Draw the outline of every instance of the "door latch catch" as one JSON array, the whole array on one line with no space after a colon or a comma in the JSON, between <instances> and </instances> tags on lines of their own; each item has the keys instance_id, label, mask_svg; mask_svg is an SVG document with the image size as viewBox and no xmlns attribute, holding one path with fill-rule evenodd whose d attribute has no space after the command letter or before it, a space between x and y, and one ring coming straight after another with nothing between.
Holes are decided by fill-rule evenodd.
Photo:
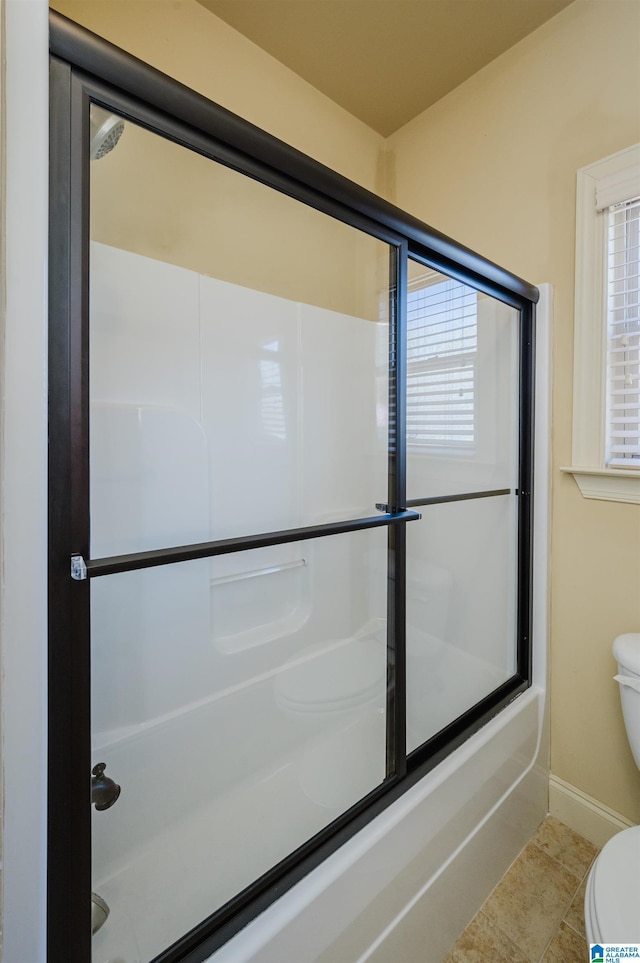
<instances>
[{"instance_id":1,"label":"door latch catch","mask_svg":"<svg viewBox=\"0 0 640 963\"><path fill-rule=\"evenodd\" d=\"M87 579L87 570L85 561L82 555L77 554L71 556L71 578L78 581Z\"/></svg>"}]
</instances>

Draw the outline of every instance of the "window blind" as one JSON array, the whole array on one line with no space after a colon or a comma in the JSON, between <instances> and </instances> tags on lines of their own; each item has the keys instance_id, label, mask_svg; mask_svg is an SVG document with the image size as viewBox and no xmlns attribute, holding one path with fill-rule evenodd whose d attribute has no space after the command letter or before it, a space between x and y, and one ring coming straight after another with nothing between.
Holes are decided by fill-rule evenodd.
<instances>
[{"instance_id":1,"label":"window blind","mask_svg":"<svg viewBox=\"0 0 640 963\"><path fill-rule=\"evenodd\" d=\"M608 210L607 313L607 446L609 467L640 468L640 196L612 206Z\"/></svg>"},{"instance_id":2,"label":"window blind","mask_svg":"<svg viewBox=\"0 0 640 963\"><path fill-rule=\"evenodd\" d=\"M472 448L475 440L475 367L477 348L477 294L459 282L448 279L437 283L412 284L408 294L407 344L407 438L409 445L433 449L460 450Z\"/></svg>"}]
</instances>

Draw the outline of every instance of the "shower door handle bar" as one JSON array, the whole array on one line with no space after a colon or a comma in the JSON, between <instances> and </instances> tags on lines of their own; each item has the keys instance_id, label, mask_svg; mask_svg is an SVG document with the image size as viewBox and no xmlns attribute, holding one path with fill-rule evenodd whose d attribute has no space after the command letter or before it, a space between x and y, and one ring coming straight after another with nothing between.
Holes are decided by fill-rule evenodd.
<instances>
[{"instance_id":1,"label":"shower door handle bar","mask_svg":"<svg viewBox=\"0 0 640 963\"><path fill-rule=\"evenodd\" d=\"M518 492L513 489L507 488L505 489L480 491L456 494L413 499L408 499L405 505L409 508L419 507L452 502L491 497L509 495Z\"/></svg>"},{"instance_id":2,"label":"shower door handle bar","mask_svg":"<svg viewBox=\"0 0 640 963\"><path fill-rule=\"evenodd\" d=\"M400 512L333 522L293 529L192 544L188 545L90 560L85 561L87 578L121 573L180 562L201 559L326 536L347 533L419 520L422 516L414 511L407 510Z\"/></svg>"}]
</instances>

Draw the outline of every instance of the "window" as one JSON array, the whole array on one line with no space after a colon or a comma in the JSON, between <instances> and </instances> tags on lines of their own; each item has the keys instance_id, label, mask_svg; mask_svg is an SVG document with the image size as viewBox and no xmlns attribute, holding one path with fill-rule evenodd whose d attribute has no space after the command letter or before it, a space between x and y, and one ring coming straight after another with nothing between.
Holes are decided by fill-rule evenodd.
<instances>
[{"instance_id":1,"label":"window","mask_svg":"<svg viewBox=\"0 0 640 963\"><path fill-rule=\"evenodd\" d=\"M475 439L475 365L477 349L477 294L467 286L451 279L443 280L441 275L433 273L410 282L407 307L407 441L410 446L449 453L465 453L473 450Z\"/></svg>"},{"instance_id":2,"label":"window","mask_svg":"<svg viewBox=\"0 0 640 963\"><path fill-rule=\"evenodd\" d=\"M562 469L573 473L584 497L640 503L640 389L638 297L638 273L640 214L640 145L636 145L578 171L577 192L573 439L572 467Z\"/></svg>"},{"instance_id":3,"label":"window","mask_svg":"<svg viewBox=\"0 0 640 963\"><path fill-rule=\"evenodd\" d=\"M607 436L606 450L608 466L640 469L640 310L639 293L640 271L640 196L608 207L607 298L607 406L606 412Z\"/></svg>"}]
</instances>

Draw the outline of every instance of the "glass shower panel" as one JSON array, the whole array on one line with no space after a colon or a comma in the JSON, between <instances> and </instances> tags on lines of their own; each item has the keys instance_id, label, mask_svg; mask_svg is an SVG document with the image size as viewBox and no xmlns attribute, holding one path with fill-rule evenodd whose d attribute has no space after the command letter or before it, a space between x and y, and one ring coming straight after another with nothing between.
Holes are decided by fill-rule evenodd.
<instances>
[{"instance_id":1,"label":"glass shower panel","mask_svg":"<svg viewBox=\"0 0 640 963\"><path fill-rule=\"evenodd\" d=\"M516 672L517 520L517 496L511 494L428 506L423 509L423 519L407 526L407 749L410 753L511 677Z\"/></svg>"},{"instance_id":2,"label":"glass shower panel","mask_svg":"<svg viewBox=\"0 0 640 963\"><path fill-rule=\"evenodd\" d=\"M512 488L516 487L518 439L518 312L499 301L410 259L409 264L407 352L407 498L417 499L485 490Z\"/></svg>"},{"instance_id":3,"label":"glass shower panel","mask_svg":"<svg viewBox=\"0 0 640 963\"><path fill-rule=\"evenodd\" d=\"M92 628L92 764L106 763L106 775L122 786L119 799L109 810L93 812L93 889L111 907L108 922L94 937L94 960L149 960L376 788L385 779L386 648L386 529L375 529L231 555L92 579L91 586Z\"/></svg>"},{"instance_id":4,"label":"glass shower panel","mask_svg":"<svg viewBox=\"0 0 640 963\"><path fill-rule=\"evenodd\" d=\"M98 557L296 527L376 514L375 504L387 498L387 368L379 353L387 354L391 250L387 244L241 174L127 121L117 146L91 165L90 337L92 557Z\"/></svg>"}]
</instances>

